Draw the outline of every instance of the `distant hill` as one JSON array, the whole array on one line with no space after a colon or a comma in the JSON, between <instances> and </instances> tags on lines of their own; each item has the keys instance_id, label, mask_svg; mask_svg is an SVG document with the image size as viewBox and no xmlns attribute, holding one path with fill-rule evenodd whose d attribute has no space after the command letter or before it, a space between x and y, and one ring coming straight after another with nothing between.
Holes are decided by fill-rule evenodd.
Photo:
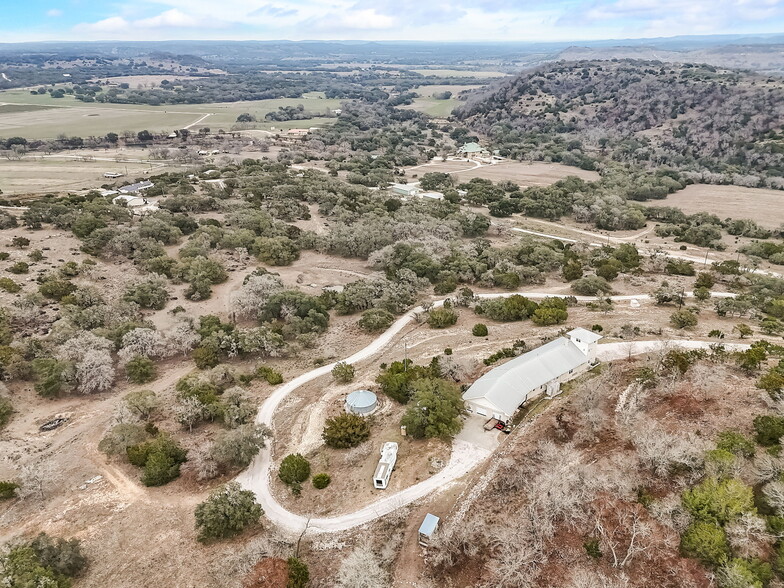
<instances>
[{"instance_id":1,"label":"distant hill","mask_svg":"<svg viewBox=\"0 0 784 588\"><path fill-rule=\"evenodd\" d=\"M702 63L731 69L747 69L766 74L784 74L784 42L776 44L733 44L685 50L676 50L650 44L641 45L593 46L572 46L558 53L557 59L571 61L586 60L629 59L656 60L664 62L685 63Z\"/></svg>"},{"instance_id":2,"label":"distant hill","mask_svg":"<svg viewBox=\"0 0 784 588\"><path fill-rule=\"evenodd\" d=\"M688 170L784 177L784 141L781 132L784 121L784 80L703 65L679 64L632 60L559 62L545 65L497 83L485 92L469 97L467 103L456 111L456 116L470 127L491 138L507 156L541 158L543 152L571 161L588 153L623 161Z\"/></svg>"}]
</instances>

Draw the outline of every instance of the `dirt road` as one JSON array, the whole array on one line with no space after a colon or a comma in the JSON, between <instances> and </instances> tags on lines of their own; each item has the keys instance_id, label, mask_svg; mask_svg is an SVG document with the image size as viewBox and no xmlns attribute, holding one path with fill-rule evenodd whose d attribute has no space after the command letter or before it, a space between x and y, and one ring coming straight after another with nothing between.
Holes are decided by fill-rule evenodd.
<instances>
[{"instance_id":1,"label":"dirt road","mask_svg":"<svg viewBox=\"0 0 784 588\"><path fill-rule=\"evenodd\" d=\"M326 518L312 518L289 511L274 499L270 486L272 455L272 446L263 449L248 468L236 479L246 488L254 492L268 519L285 530L298 533L308 530L319 533L343 531L372 521L433 492L447 487L483 462L492 453L465 441L454 440L449 463L440 472L427 480L391 495L381 494L377 501L352 513ZM609 361L652 352L668 345L692 348L706 348L715 343L710 341L688 341L674 340L613 343L599 345L598 357L602 360ZM307 372L279 387L261 406L255 421L272 427L273 416L281 402L292 392L304 384L331 372L336 362ZM414 318L416 314L423 312L423 307L417 307L403 315L386 331L364 348L342 361L352 364L368 359L386 347ZM648 299L646 294L613 297L617 300ZM534 299L553 295L549 293L521 292L521 294ZM509 292L482 294L480 298L496 298L514 294ZM726 344L726 348L733 350L748 349L748 345ZM596 297L578 297L584 301L596 300ZM715 296L733 296L729 293L714 293ZM434 302L434 306L443 306L443 300Z\"/></svg>"}]
</instances>

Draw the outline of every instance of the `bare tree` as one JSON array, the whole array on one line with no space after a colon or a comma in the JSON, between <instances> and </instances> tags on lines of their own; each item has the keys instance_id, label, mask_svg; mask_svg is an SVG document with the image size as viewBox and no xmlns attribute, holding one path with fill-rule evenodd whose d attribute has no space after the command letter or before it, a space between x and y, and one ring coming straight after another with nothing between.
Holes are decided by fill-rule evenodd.
<instances>
[{"instance_id":1,"label":"bare tree","mask_svg":"<svg viewBox=\"0 0 784 588\"><path fill-rule=\"evenodd\" d=\"M23 465L19 470L18 481L19 487L16 492L17 496L22 499L28 499L43 500L46 496L50 488L56 485L60 475L51 462L40 460L39 461Z\"/></svg>"},{"instance_id":2,"label":"bare tree","mask_svg":"<svg viewBox=\"0 0 784 588\"><path fill-rule=\"evenodd\" d=\"M690 433L683 435L671 433L664 430L654 421L641 419L637 424L632 440L642 464L652 470L654 474L664 477L669 475L673 467L682 466L688 471L696 471L702 462L706 445L705 441Z\"/></svg>"},{"instance_id":3,"label":"bare tree","mask_svg":"<svg viewBox=\"0 0 784 588\"><path fill-rule=\"evenodd\" d=\"M609 577L599 570L588 570L579 568L572 573L571 582L567 588L624 588L629 586L629 579L625 574L621 573L618 577L614 578Z\"/></svg>"},{"instance_id":4,"label":"bare tree","mask_svg":"<svg viewBox=\"0 0 784 588\"><path fill-rule=\"evenodd\" d=\"M206 415L206 406L196 397L191 396L179 400L175 408L175 413L177 421L191 432L194 426L202 421Z\"/></svg>"},{"instance_id":5,"label":"bare tree","mask_svg":"<svg viewBox=\"0 0 784 588\"><path fill-rule=\"evenodd\" d=\"M381 586L389 586L390 580L388 572L382 568L375 554L366 546L361 546L354 549L343 561L338 571L337 578L337 585L341 588L375 588Z\"/></svg>"},{"instance_id":6,"label":"bare tree","mask_svg":"<svg viewBox=\"0 0 784 588\"><path fill-rule=\"evenodd\" d=\"M784 482L776 480L768 483L763 486L763 492L770 506L775 509L778 515L781 516L784 512Z\"/></svg>"},{"instance_id":7,"label":"bare tree","mask_svg":"<svg viewBox=\"0 0 784 588\"><path fill-rule=\"evenodd\" d=\"M613 567L625 567L637 556L652 549L652 526L643 513L641 505L601 500L596 510L595 527L595 532L599 536L602 547L611 554Z\"/></svg>"},{"instance_id":8,"label":"bare tree","mask_svg":"<svg viewBox=\"0 0 784 588\"><path fill-rule=\"evenodd\" d=\"M725 529L729 543L735 553L744 558L761 557L775 540L768 532L765 520L755 514L747 512L726 525Z\"/></svg>"}]
</instances>

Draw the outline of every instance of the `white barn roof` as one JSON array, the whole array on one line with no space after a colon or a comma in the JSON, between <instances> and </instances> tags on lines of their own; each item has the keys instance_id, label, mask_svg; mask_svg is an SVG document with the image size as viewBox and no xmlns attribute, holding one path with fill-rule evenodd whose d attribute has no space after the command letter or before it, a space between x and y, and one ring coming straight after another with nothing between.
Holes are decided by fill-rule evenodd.
<instances>
[{"instance_id":1,"label":"white barn roof","mask_svg":"<svg viewBox=\"0 0 784 588\"><path fill-rule=\"evenodd\" d=\"M462 395L464 400L477 400L488 408L511 416L527 398L531 392L566 373L583 365L588 361L587 355L582 351L568 338L560 337L542 346L524 354L492 370L481 377Z\"/></svg>"}]
</instances>

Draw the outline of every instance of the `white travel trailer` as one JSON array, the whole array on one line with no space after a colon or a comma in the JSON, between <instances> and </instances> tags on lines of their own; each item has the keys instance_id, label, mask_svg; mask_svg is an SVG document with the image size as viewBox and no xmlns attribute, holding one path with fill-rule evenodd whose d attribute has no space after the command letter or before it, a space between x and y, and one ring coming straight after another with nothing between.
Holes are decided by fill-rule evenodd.
<instances>
[{"instance_id":1,"label":"white travel trailer","mask_svg":"<svg viewBox=\"0 0 784 588\"><path fill-rule=\"evenodd\" d=\"M398 448L398 444L394 442L385 442L381 449L381 457L375 472L373 480L375 489L386 489L392 472L395 466Z\"/></svg>"}]
</instances>

